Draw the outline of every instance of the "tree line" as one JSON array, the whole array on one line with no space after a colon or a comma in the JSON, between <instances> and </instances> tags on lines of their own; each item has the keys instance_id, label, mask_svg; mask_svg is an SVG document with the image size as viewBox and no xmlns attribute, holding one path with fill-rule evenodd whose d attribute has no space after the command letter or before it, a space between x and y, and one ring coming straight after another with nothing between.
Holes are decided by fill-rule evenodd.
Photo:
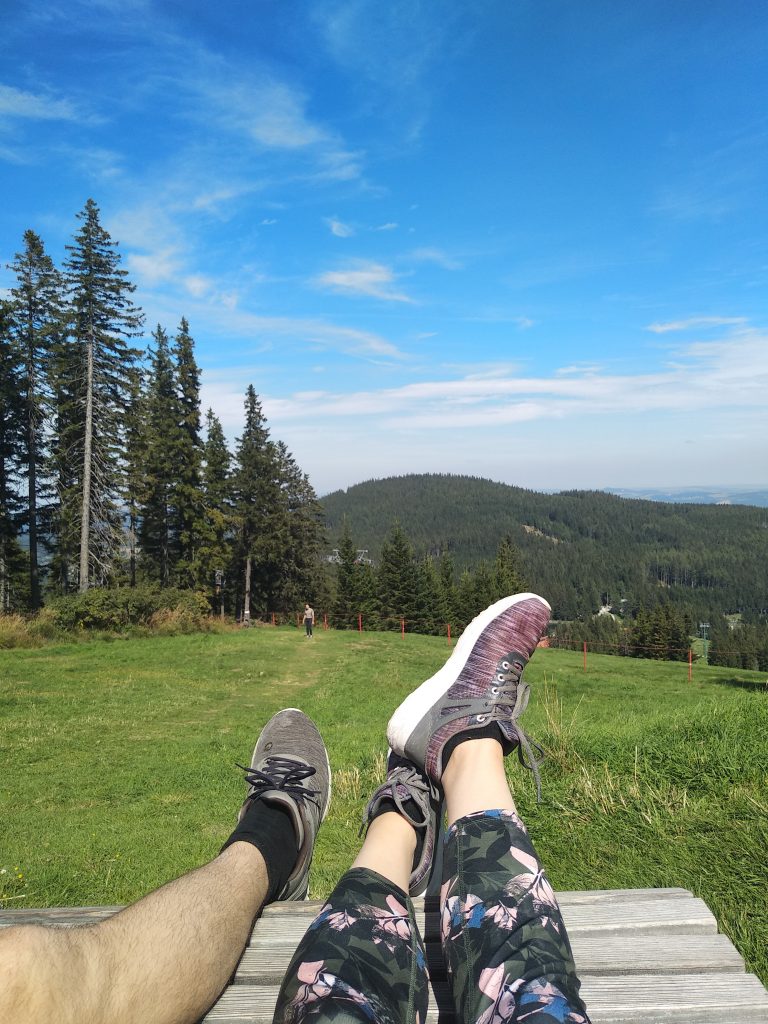
<instances>
[{"instance_id":1,"label":"tree line","mask_svg":"<svg viewBox=\"0 0 768 1024\"><path fill-rule=\"evenodd\" d=\"M209 595L211 603L234 614L293 608L320 585L319 553L323 537L322 510L308 479L282 441L273 440L253 385L245 391L244 426L233 453L228 449L220 421L210 409L201 423L200 374L189 324L183 316L173 338L158 324L146 353L135 342L143 335L144 315L131 299L135 289L122 265L117 244L103 227L96 203L90 198L77 217L80 224L59 270L32 229L24 234L22 249L9 265L15 281L0 311L0 612L38 610L46 595L88 591L92 587L152 585L162 588L195 588Z\"/></svg>"},{"instance_id":2,"label":"tree line","mask_svg":"<svg viewBox=\"0 0 768 1024\"><path fill-rule=\"evenodd\" d=\"M450 555L416 558L412 544L400 524L395 522L382 542L379 559L375 564L361 559L349 525L344 521L341 532L335 587L331 610L331 625L343 629L356 629L361 621L366 629L401 630L401 621L407 631L429 634L444 634L449 624L455 636L485 607L505 596L526 590L526 584L519 567L519 553L508 538L502 538L493 561L482 561L473 572L466 569L458 575Z\"/></svg>"}]
</instances>

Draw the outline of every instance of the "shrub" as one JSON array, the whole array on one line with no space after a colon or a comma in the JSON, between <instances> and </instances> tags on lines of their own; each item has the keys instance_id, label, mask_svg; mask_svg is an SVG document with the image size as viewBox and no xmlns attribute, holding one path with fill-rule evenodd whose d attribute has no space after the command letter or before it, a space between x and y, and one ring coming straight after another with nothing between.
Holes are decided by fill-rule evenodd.
<instances>
[{"instance_id":1,"label":"shrub","mask_svg":"<svg viewBox=\"0 0 768 1024\"><path fill-rule=\"evenodd\" d=\"M1 614L0 619L0 649L23 648L39 646L43 641L35 638L30 628L31 622L20 614Z\"/></svg>"},{"instance_id":2,"label":"shrub","mask_svg":"<svg viewBox=\"0 0 768 1024\"><path fill-rule=\"evenodd\" d=\"M187 623L197 622L195 629L205 628L201 624L210 617L207 598L198 592L171 588L163 589L152 586L139 586L132 588L94 588L86 592L52 599L45 610L57 628L70 633L85 630L101 630L120 633L135 627L152 627L152 619L161 612L178 611L180 621L185 615Z\"/></svg>"}]
</instances>

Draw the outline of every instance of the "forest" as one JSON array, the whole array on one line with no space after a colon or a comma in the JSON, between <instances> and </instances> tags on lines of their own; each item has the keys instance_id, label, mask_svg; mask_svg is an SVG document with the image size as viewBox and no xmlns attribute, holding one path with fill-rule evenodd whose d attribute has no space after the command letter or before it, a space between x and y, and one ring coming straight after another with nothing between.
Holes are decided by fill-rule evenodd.
<instances>
[{"instance_id":1,"label":"forest","mask_svg":"<svg viewBox=\"0 0 768 1024\"><path fill-rule=\"evenodd\" d=\"M470 476L427 474L372 480L319 498L284 443L272 438L254 385L245 391L242 431L231 451L214 411L201 415L200 379L191 327L183 315L174 334L157 324L144 350L145 321L115 242L102 226L97 204L88 199L61 268L55 266L39 236L29 229L9 268L15 282L0 307L0 613L33 615L44 606L69 628L126 621L176 606L242 620L292 614L310 599L340 628L368 628L458 632L484 606L513 590L530 589L544 594L553 606L553 639L570 645L587 641L621 653L650 657L685 658L690 640L702 629L711 631L710 661L723 664L768 666L768 509L653 502L593 491L542 493Z\"/></svg>"},{"instance_id":2,"label":"forest","mask_svg":"<svg viewBox=\"0 0 768 1024\"><path fill-rule=\"evenodd\" d=\"M201 422L200 378L190 326L183 315L173 338L158 324L146 352L134 343L143 336L144 315L132 300L133 289L116 245L101 224L97 203L88 199L61 270L55 266L39 236L29 229L10 267L15 281L0 313L0 612L33 612L52 599L97 588L195 589L207 597L212 609L247 618L251 606L259 610L293 608L317 587L323 533L322 512L308 479L283 443L272 439L258 396L251 384L244 395L244 424L234 452L229 452L220 421L210 409Z\"/></svg>"}]
</instances>

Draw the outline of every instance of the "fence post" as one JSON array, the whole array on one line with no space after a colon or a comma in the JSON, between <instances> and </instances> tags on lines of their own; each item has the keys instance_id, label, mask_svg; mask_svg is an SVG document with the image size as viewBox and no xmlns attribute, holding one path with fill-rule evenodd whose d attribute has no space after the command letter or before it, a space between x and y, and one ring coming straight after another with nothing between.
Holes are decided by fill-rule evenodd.
<instances>
[{"instance_id":1,"label":"fence post","mask_svg":"<svg viewBox=\"0 0 768 1024\"><path fill-rule=\"evenodd\" d=\"M328 631L328 624L327 613L324 613L323 617L323 621L324 629Z\"/></svg>"},{"instance_id":2,"label":"fence post","mask_svg":"<svg viewBox=\"0 0 768 1024\"><path fill-rule=\"evenodd\" d=\"M271 622L272 626L276 626L276 617L274 612L272 612L271 615Z\"/></svg>"},{"instance_id":3,"label":"fence post","mask_svg":"<svg viewBox=\"0 0 768 1024\"><path fill-rule=\"evenodd\" d=\"M451 640L451 627L449 622L447 625L447 635L448 645L452 647Z\"/></svg>"},{"instance_id":4,"label":"fence post","mask_svg":"<svg viewBox=\"0 0 768 1024\"><path fill-rule=\"evenodd\" d=\"M401 636L404 637L405 633L405 621L403 617L400 618L401 632Z\"/></svg>"},{"instance_id":5,"label":"fence post","mask_svg":"<svg viewBox=\"0 0 768 1024\"><path fill-rule=\"evenodd\" d=\"M362 614L358 612L358 631L362 633Z\"/></svg>"},{"instance_id":6,"label":"fence post","mask_svg":"<svg viewBox=\"0 0 768 1024\"><path fill-rule=\"evenodd\" d=\"M586 673L587 667L587 643L585 640L583 643L583 669Z\"/></svg>"}]
</instances>

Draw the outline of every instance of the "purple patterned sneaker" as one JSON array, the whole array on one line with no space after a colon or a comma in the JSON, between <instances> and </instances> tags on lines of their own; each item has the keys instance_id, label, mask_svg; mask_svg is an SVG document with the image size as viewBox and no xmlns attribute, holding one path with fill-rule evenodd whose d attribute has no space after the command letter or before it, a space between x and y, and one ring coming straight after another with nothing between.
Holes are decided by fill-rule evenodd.
<instances>
[{"instance_id":1,"label":"purple patterned sneaker","mask_svg":"<svg viewBox=\"0 0 768 1024\"><path fill-rule=\"evenodd\" d=\"M442 814L441 798L436 786L432 784L423 771L411 762L390 750L387 762L387 779L373 794L363 813L362 833L376 816L383 802L388 802L391 806L384 808L401 814L417 831L417 844L415 860L409 883L410 896L417 897L424 895L430 881L438 825Z\"/></svg>"},{"instance_id":2,"label":"purple patterned sneaker","mask_svg":"<svg viewBox=\"0 0 768 1024\"><path fill-rule=\"evenodd\" d=\"M487 727L494 722L506 742L505 753L517 747L522 764L533 771L539 793L540 789L538 772L542 751L538 746L535 754L529 739L516 722L528 704L529 687L521 681L521 675L548 623L551 610L546 600L530 592L503 598L478 615L465 629L449 659L439 671L410 694L396 710L389 723L387 734L391 749L422 767L433 783L440 783L443 767L442 758L445 745L460 733Z\"/></svg>"}]
</instances>

